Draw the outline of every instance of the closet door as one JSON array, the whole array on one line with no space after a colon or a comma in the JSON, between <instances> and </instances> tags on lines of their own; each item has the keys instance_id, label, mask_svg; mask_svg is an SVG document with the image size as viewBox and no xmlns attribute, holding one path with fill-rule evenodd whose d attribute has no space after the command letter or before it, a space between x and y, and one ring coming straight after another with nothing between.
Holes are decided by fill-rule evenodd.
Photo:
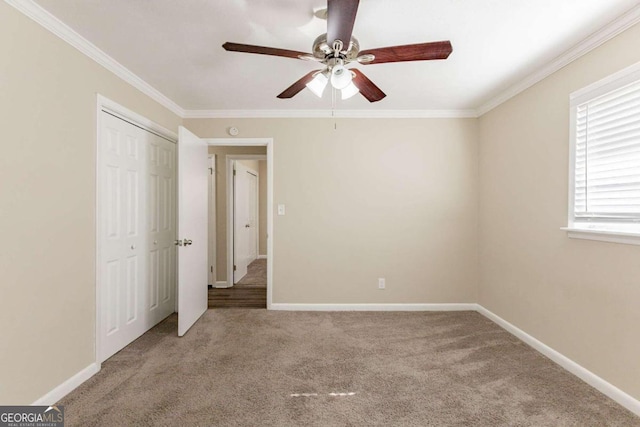
<instances>
[{"instance_id":1,"label":"closet door","mask_svg":"<svg viewBox=\"0 0 640 427\"><path fill-rule=\"evenodd\" d=\"M176 279L176 255L174 242L176 234L176 148L175 144L103 111L100 118L101 126L98 163L98 278L100 317L98 328L99 351L98 360L103 361L122 349L175 311Z\"/></svg>"},{"instance_id":2,"label":"closet door","mask_svg":"<svg viewBox=\"0 0 640 427\"><path fill-rule=\"evenodd\" d=\"M100 361L105 360L144 333L148 325L143 303L146 297L147 267L147 243L146 206L147 145L149 133L107 113L102 113L101 122L100 160L98 177L100 184L98 197L100 245L98 276L100 291L101 320L99 325L101 332Z\"/></svg>"},{"instance_id":3,"label":"closet door","mask_svg":"<svg viewBox=\"0 0 640 427\"><path fill-rule=\"evenodd\" d=\"M154 325L175 311L176 261L175 231L176 223L176 145L160 137L151 134L148 149L148 219L148 238L149 258L148 269L149 275L147 308L149 312L151 323Z\"/></svg>"}]
</instances>

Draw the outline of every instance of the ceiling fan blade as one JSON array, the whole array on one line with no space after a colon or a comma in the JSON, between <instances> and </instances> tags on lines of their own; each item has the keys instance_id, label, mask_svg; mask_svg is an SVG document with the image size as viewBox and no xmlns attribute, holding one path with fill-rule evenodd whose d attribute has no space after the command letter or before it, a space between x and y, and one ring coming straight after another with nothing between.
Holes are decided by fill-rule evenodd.
<instances>
[{"instance_id":1,"label":"ceiling fan blade","mask_svg":"<svg viewBox=\"0 0 640 427\"><path fill-rule=\"evenodd\" d=\"M360 92L365 98L371 102L376 102L382 100L386 95L385 93L363 74L363 73L356 69L350 69L355 75L352 81L354 85L358 88Z\"/></svg>"},{"instance_id":2,"label":"ceiling fan blade","mask_svg":"<svg viewBox=\"0 0 640 427\"><path fill-rule=\"evenodd\" d=\"M450 41L435 42L407 45L395 46L361 51L358 55L375 55L375 60L368 62L363 62L363 65L394 62L433 60L447 59L453 50Z\"/></svg>"},{"instance_id":3,"label":"ceiling fan blade","mask_svg":"<svg viewBox=\"0 0 640 427\"><path fill-rule=\"evenodd\" d=\"M227 42L222 45L225 50L238 52L258 54L291 58L296 59L300 59L299 56L309 56L310 54L304 52L260 46L242 44Z\"/></svg>"},{"instance_id":4,"label":"ceiling fan blade","mask_svg":"<svg viewBox=\"0 0 640 427\"><path fill-rule=\"evenodd\" d=\"M287 99L291 98L296 95L306 87L306 84L313 80L315 74L322 70L315 70L310 72L294 83L276 97L282 99Z\"/></svg>"},{"instance_id":5,"label":"ceiling fan blade","mask_svg":"<svg viewBox=\"0 0 640 427\"><path fill-rule=\"evenodd\" d=\"M359 0L328 0L327 3L328 14L327 19L327 42L331 48L335 40L341 40L344 46L344 50L348 49L349 44L351 40L353 29L359 3Z\"/></svg>"}]
</instances>

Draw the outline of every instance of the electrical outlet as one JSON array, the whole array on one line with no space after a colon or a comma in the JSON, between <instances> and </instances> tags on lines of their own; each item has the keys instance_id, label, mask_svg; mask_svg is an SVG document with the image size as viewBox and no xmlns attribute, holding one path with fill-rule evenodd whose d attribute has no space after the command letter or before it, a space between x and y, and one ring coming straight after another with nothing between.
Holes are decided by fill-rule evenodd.
<instances>
[{"instance_id":1,"label":"electrical outlet","mask_svg":"<svg viewBox=\"0 0 640 427\"><path fill-rule=\"evenodd\" d=\"M385 289L386 284L385 282L385 278L379 278L378 281L378 289Z\"/></svg>"}]
</instances>

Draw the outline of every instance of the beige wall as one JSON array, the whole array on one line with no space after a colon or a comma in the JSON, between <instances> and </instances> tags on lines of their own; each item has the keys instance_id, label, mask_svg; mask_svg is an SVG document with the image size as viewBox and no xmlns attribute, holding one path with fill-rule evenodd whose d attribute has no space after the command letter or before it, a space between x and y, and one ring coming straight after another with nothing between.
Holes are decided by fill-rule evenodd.
<instances>
[{"instance_id":1,"label":"beige wall","mask_svg":"<svg viewBox=\"0 0 640 427\"><path fill-rule=\"evenodd\" d=\"M95 153L96 93L101 94L175 131L181 120L4 2L0 2L0 114L2 120L2 155L0 161L0 234L4 242L0 250L0 299L2 306L0 313L0 404L29 404L94 362L95 296Z\"/></svg>"},{"instance_id":2,"label":"beige wall","mask_svg":"<svg viewBox=\"0 0 640 427\"><path fill-rule=\"evenodd\" d=\"M237 126L243 137L274 137L274 202L286 205L286 216L274 216L274 303L416 303L475 302L477 286L477 128L475 119L378 119L374 120L356 119L338 120L336 130L331 119L194 119L185 121L185 126L201 137L224 137L226 127ZM383 291L377 289L377 277L387 277L387 289Z\"/></svg>"},{"instance_id":3,"label":"beige wall","mask_svg":"<svg viewBox=\"0 0 640 427\"><path fill-rule=\"evenodd\" d=\"M480 120L480 203L481 281L479 302L487 308L638 399L640 395L640 341L638 331L640 324L640 247L618 244L570 239L560 228L567 225L569 144L569 94L640 60L640 25L636 26L484 116Z\"/></svg>"},{"instance_id":4,"label":"beige wall","mask_svg":"<svg viewBox=\"0 0 640 427\"><path fill-rule=\"evenodd\" d=\"M636 325L640 325L639 247L569 239L559 228L567 223L568 93L640 60L640 26L635 27L479 119L338 120L304 119L185 120L187 127L203 137L226 137L225 128L239 126L243 137L273 137L275 142L275 204L286 204L287 216L274 216L274 303L397 303L478 302L635 397L640 399L640 346ZM97 92L175 131L182 120L1 1L0 4L0 115L3 119L3 154L0 158L0 233L5 243L0 250L0 298L4 303L0 315L0 404L31 403L94 361L95 294L95 112ZM224 197L218 202L218 281L226 278L226 201ZM218 155L217 193L225 195L224 155ZM387 277L387 290L377 290L377 277ZM232 154L256 153L254 148L234 148Z\"/></svg>"},{"instance_id":5,"label":"beige wall","mask_svg":"<svg viewBox=\"0 0 640 427\"><path fill-rule=\"evenodd\" d=\"M239 163L251 170L257 173L259 173L259 161L257 160L239 160L238 163Z\"/></svg>"},{"instance_id":6,"label":"beige wall","mask_svg":"<svg viewBox=\"0 0 640 427\"><path fill-rule=\"evenodd\" d=\"M266 147L262 146L253 147L249 146L209 146L209 154L216 154L216 259L216 281L227 281L227 192L226 188L227 182L226 159L226 155L245 155L249 154L262 155L266 155ZM213 135L199 135L204 138L213 137ZM190 130L195 126L184 125ZM217 134L215 137L224 137Z\"/></svg>"},{"instance_id":7,"label":"beige wall","mask_svg":"<svg viewBox=\"0 0 640 427\"><path fill-rule=\"evenodd\" d=\"M268 184L267 163L266 159L259 161L259 201L260 199L259 208L259 247L258 254L265 256L267 255L267 182Z\"/></svg>"}]
</instances>

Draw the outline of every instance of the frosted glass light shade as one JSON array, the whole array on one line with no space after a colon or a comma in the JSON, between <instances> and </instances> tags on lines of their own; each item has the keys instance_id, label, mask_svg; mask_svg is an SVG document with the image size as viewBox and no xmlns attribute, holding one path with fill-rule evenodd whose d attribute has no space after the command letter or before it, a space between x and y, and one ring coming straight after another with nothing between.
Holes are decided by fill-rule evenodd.
<instances>
[{"instance_id":1,"label":"frosted glass light shade","mask_svg":"<svg viewBox=\"0 0 640 427\"><path fill-rule=\"evenodd\" d=\"M328 78L322 73L318 73L310 82L306 84L307 88L313 92L317 96L321 98L326 87L328 83Z\"/></svg>"},{"instance_id":2,"label":"frosted glass light shade","mask_svg":"<svg viewBox=\"0 0 640 427\"><path fill-rule=\"evenodd\" d=\"M350 82L348 86L341 90L341 94L342 100L345 100L350 98L359 93L359 89L357 88L353 82Z\"/></svg>"},{"instance_id":3,"label":"frosted glass light shade","mask_svg":"<svg viewBox=\"0 0 640 427\"><path fill-rule=\"evenodd\" d=\"M332 86L337 89L343 89L347 87L351 83L352 77L351 71L347 69L341 65L337 65L332 68L331 82Z\"/></svg>"}]
</instances>

